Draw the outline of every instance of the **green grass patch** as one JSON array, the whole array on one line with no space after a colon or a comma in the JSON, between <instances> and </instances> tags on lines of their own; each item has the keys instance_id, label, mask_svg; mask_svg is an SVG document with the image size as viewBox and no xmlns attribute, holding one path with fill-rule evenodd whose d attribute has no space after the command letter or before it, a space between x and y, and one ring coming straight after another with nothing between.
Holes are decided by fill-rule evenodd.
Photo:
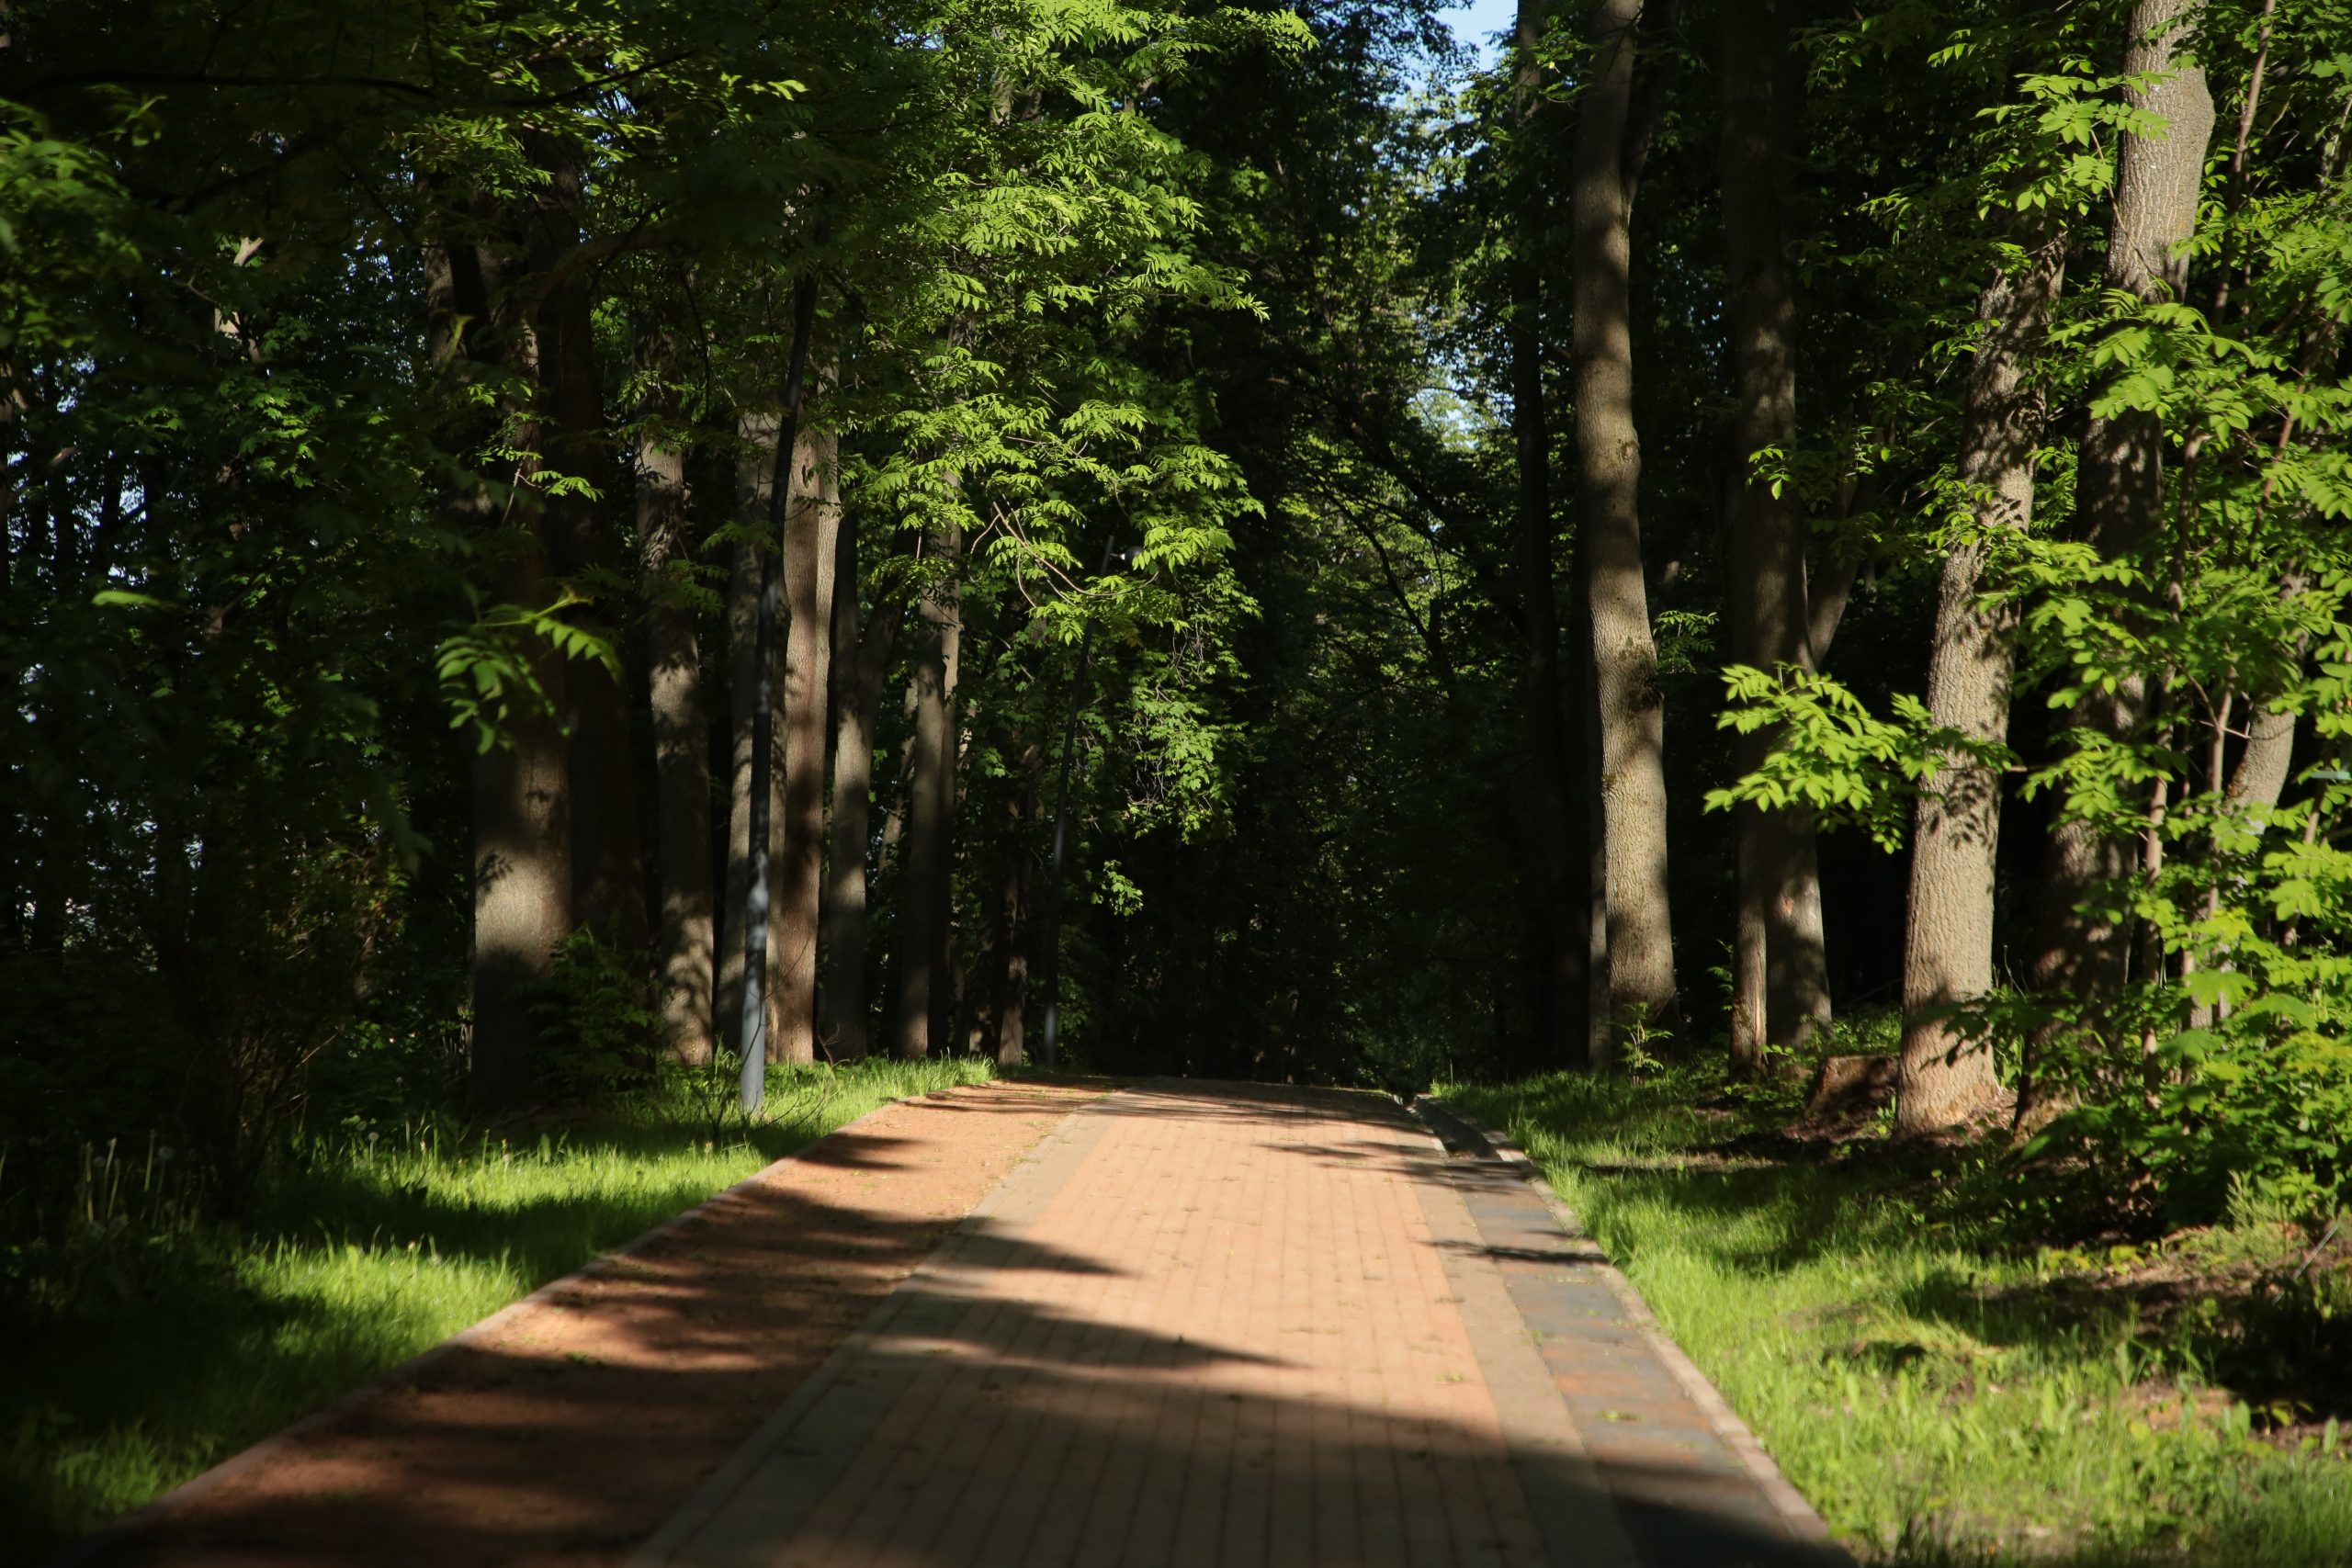
<instances>
[{"instance_id":1,"label":"green grass patch","mask_svg":"<svg viewBox=\"0 0 2352 1568\"><path fill-rule=\"evenodd\" d=\"M2259 1212L2165 1246L2042 1247L2021 1234L2016 1177L1983 1150L1904 1155L1871 1138L1830 1154L1757 1138L1788 1110L1725 1096L1720 1076L1667 1070L1638 1083L1557 1076L1507 1087L1446 1087L1447 1098L1518 1138L1589 1230L1830 1525L1865 1561L1917 1565L2062 1563L2083 1568L2162 1563L2335 1568L2352 1561L2352 1476L2333 1423L2277 1385L2241 1398L2226 1369L2278 1364L2278 1343L2336 1332L2352 1314L2352 1291L2340 1277L2296 1281L2293 1294L2246 1281L2287 1279L2302 1238Z\"/></svg>"},{"instance_id":2,"label":"green grass patch","mask_svg":"<svg viewBox=\"0 0 2352 1568\"><path fill-rule=\"evenodd\" d=\"M325 1402L888 1100L986 1079L986 1064L952 1060L772 1073L769 1120L721 1133L678 1086L636 1096L596 1116L486 1134L421 1125L313 1142L266 1192L243 1231L112 1223L95 1211L74 1245L14 1257L0 1311L0 1560L24 1562L159 1495ZM153 1179L143 1157L130 1184Z\"/></svg>"}]
</instances>

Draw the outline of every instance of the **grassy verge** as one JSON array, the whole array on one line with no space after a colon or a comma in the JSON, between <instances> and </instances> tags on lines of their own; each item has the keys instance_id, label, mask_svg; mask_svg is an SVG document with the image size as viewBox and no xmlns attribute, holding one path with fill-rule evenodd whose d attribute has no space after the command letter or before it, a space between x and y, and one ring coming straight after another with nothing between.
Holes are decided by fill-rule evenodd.
<instances>
[{"instance_id":1,"label":"grassy verge","mask_svg":"<svg viewBox=\"0 0 2352 1568\"><path fill-rule=\"evenodd\" d=\"M596 1118L489 1136L420 1127L318 1143L266 1193L244 1231L93 1226L85 1246L45 1257L40 1273L0 1297L0 1562L26 1562L172 1487L321 1404L888 1100L987 1077L982 1064L948 1060L773 1075L771 1121L717 1135L689 1096L650 1092Z\"/></svg>"},{"instance_id":2,"label":"grassy verge","mask_svg":"<svg viewBox=\"0 0 2352 1568\"><path fill-rule=\"evenodd\" d=\"M2278 1385L2243 1398L2228 1369L2265 1364L2263 1336L2352 1334L2352 1283L2331 1270L2293 1282L2299 1313L2282 1317L2280 1289L2309 1243L2278 1216L2240 1211L2230 1225L2137 1246L2046 1247L2023 1235L2006 1190L2016 1179L1980 1152L1900 1156L1874 1139L1808 1151L1767 1136L1777 1109L1725 1098L1721 1081L1671 1072L1637 1084L1558 1077L1498 1088L1451 1087L1447 1097L1519 1138L1557 1190L1841 1538L1867 1561L1916 1565L2064 1563L2072 1568L2165 1562L2298 1568L2352 1563L2352 1475L2332 1419Z\"/></svg>"}]
</instances>

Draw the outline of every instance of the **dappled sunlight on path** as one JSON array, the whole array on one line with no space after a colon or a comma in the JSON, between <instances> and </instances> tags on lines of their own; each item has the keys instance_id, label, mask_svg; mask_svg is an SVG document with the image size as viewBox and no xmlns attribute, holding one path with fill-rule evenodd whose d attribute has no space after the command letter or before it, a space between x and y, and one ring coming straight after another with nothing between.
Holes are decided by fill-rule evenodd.
<instances>
[{"instance_id":1,"label":"dappled sunlight on path","mask_svg":"<svg viewBox=\"0 0 2352 1568\"><path fill-rule=\"evenodd\" d=\"M1136 1089L1098 1100L1063 1125L661 1534L639 1561L691 1568L932 1568L1003 1563L1199 1564L1782 1564L1819 1560L1616 1304L1589 1247L1556 1230L1536 1196L1495 1162L1454 1159L1386 1100L1368 1095L1195 1085Z\"/></svg>"}]
</instances>

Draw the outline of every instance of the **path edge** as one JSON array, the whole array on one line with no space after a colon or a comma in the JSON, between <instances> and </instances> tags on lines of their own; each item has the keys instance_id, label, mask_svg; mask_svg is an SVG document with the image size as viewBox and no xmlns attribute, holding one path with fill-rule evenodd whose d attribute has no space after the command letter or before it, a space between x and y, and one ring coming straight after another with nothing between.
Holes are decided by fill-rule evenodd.
<instances>
[{"instance_id":1,"label":"path edge","mask_svg":"<svg viewBox=\"0 0 2352 1568\"><path fill-rule=\"evenodd\" d=\"M356 1412L388 1385L416 1375L489 1335L511 1318L569 1288L599 1276L652 1243L727 1205L786 1165L803 1158L900 1104L956 1094L954 1089L891 1098L634 1237L602 1253L412 1357L378 1372L332 1400L141 1506L99 1527L41 1562L35 1568L85 1568L104 1554L130 1544L164 1522L165 1517L273 1461L292 1447Z\"/></svg>"},{"instance_id":2,"label":"path edge","mask_svg":"<svg viewBox=\"0 0 2352 1568\"><path fill-rule=\"evenodd\" d=\"M951 1274L960 1255L980 1237L1023 1168L1036 1161L1047 1145L1070 1138L1073 1123L1087 1118L1124 1090L1114 1088L1075 1106L1025 1154L914 1268L898 1280L859 1324L739 1447L676 1506L668 1518L625 1560L625 1568L669 1568L747 1483L819 1399L849 1371L854 1360L884 1335L921 1285Z\"/></svg>"},{"instance_id":3,"label":"path edge","mask_svg":"<svg viewBox=\"0 0 2352 1568\"><path fill-rule=\"evenodd\" d=\"M1787 1477L1718 1389L1664 1330L1633 1282L1610 1260L1524 1150L1506 1134L1442 1097L1421 1096L1408 1102L1408 1108L1444 1144L1444 1131L1436 1119L1442 1115L1476 1135L1538 1195L1547 1211L1567 1236L1592 1246L1598 1259L1592 1264L1646 1341L1744 1466L1792 1532L1822 1551L1826 1563L1852 1564L1852 1555L1834 1538L1819 1514Z\"/></svg>"}]
</instances>

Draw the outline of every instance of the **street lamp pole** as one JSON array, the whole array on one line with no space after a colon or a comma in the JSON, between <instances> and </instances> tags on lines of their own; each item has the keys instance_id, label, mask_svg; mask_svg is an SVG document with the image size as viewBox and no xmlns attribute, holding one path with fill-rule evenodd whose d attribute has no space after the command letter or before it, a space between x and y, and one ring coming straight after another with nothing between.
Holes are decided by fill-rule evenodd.
<instances>
[{"instance_id":1,"label":"street lamp pole","mask_svg":"<svg viewBox=\"0 0 2352 1568\"><path fill-rule=\"evenodd\" d=\"M1050 1070L1057 1065L1060 933L1071 765L1077 723L1083 694L1094 626L1091 614L1085 622L1062 735L1050 868L1050 894L1044 982L1046 1000L1041 1056L1043 1065ZM1107 542L1098 576L1107 572L1114 558L1124 558L1128 552L1118 552Z\"/></svg>"}]
</instances>

